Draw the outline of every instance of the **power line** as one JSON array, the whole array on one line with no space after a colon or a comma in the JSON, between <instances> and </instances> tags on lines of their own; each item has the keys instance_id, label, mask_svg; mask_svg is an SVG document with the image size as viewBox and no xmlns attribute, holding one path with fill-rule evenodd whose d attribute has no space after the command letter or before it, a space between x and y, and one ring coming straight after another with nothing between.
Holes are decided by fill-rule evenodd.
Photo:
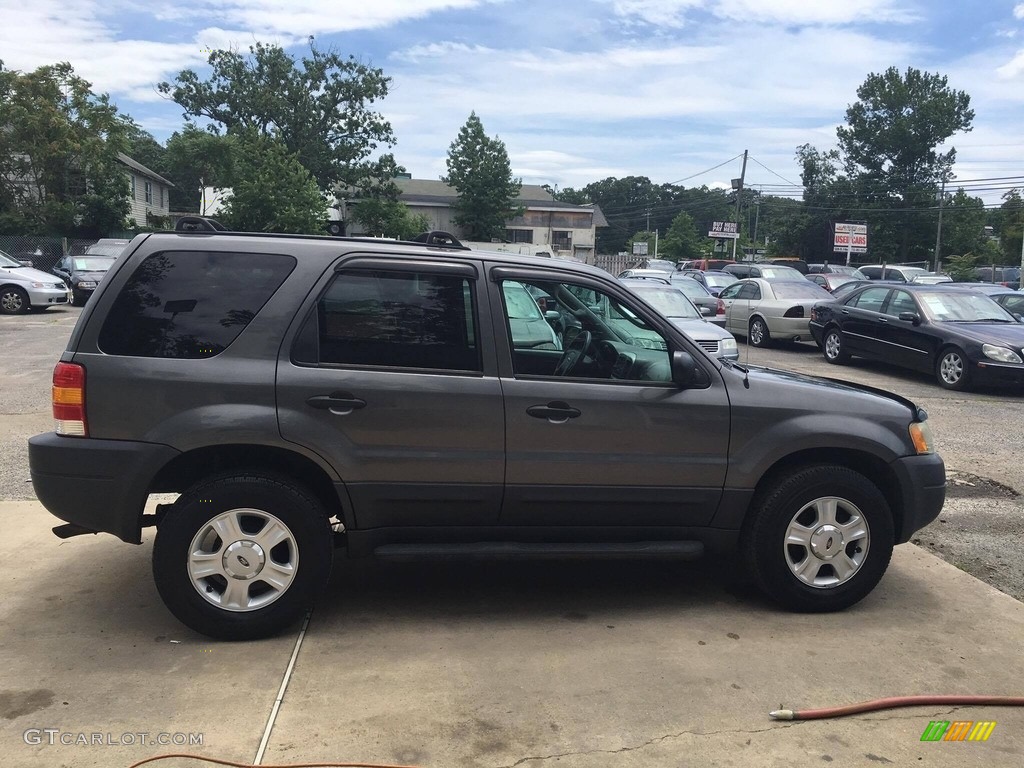
<instances>
[{"instance_id":1,"label":"power line","mask_svg":"<svg viewBox=\"0 0 1024 768\"><path fill-rule=\"evenodd\" d=\"M697 177L718 169L736 160L741 157L743 153L739 153L739 154L711 168L681 179L666 183L669 185L675 185L680 183Z\"/></svg>"},{"instance_id":2,"label":"power line","mask_svg":"<svg viewBox=\"0 0 1024 768\"><path fill-rule=\"evenodd\" d=\"M754 157L752 155L750 158L756 163L763 168L792 186L798 186L762 163Z\"/></svg>"}]
</instances>

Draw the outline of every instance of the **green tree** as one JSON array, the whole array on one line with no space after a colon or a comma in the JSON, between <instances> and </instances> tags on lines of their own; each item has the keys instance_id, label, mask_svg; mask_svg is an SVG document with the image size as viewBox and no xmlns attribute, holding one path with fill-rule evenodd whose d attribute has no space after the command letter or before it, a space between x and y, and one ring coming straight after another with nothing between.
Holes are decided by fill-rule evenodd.
<instances>
[{"instance_id":1,"label":"green tree","mask_svg":"<svg viewBox=\"0 0 1024 768\"><path fill-rule=\"evenodd\" d=\"M442 180L457 190L458 198L454 206L454 221L466 232L469 240L485 241L502 234L507 220L517 215L517 199L522 181L513 177L505 144L497 138L491 138L486 135L482 123L474 111L460 130L457 139L450 145L447 160L448 175Z\"/></svg>"},{"instance_id":2,"label":"green tree","mask_svg":"<svg viewBox=\"0 0 1024 768\"><path fill-rule=\"evenodd\" d=\"M186 124L182 131L173 133L167 142L164 161L164 173L175 185L171 195L172 210L205 213L202 198L204 187L231 187L234 161L234 137L220 135L200 129L194 125Z\"/></svg>"},{"instance_id":3,"label":"green tree","mask_svg":"<svg viewBox=\"0 0 1024 768\"><path fill-rule=\"evenodd\" d=\"M381 198L368 198L360 201L352 206L351 217L362 225L365 230L373 235L408 240L430 229L429 219L421 214L412 215L405 203Z\"/></svg>"},{"instance_id":4,"label":"green tree","mask_svg":"<svg viewBox=\"0 0 1024 768\"><path fill-rule=\"evenodd\" d=\"M282 142L255 132L235 135L235 155L231 194L227 200L222 218L227 228L235 230L308 234L321 232L327 216L326 202L316 182L294 154L290 153Z\"/></svg>"},{"instance_id":5,"label":"green tree","mask_svg":"<svg viewBox=\"0 0 1024 768\"><path fill-rule=\"evenodd\" d=\"M954 254L980 254L988 239L985 230L987 215L983 199L969 196L962 188L952 195L947 194L944 203L942 231L942 258Z\"/></svg>"},{"instance_id":6,"label":"green tree","mask_svg":"<svg viewBox=\"0 0 1024 768\"><path fill-rule=\"evenodd\" d=\"M698 233L694 219L688 212L681 211L673 220L671 225L659 244L659 253L664 254L664 258L676 261L696 259L705 257L710 250L709 246L710 240Z\"/></svg>"},{"instance_id":7,"label":"green tree","mask_svg":"<svg viewBox=\"0 0 1024 768\"><path fill-rule=\"evenodd\" d=\"M129 122L104 95L93 94L90 83L75 75L70 63L41 67L28 74L6 69L0 65L0 229L11 234L37 234L46 233L86 237L100 237L125 228L129 205L129 181L123 165L118 160L118 153L128 148Z\"/></svg>"},{"instance_id":8,"label":"green tree","mask_svg":"<svg viewBox=\"0 0 1024 768\"><path fill-rule=\"evenodd\" d=\"M157 88L184 108L186 118L204 118L231 134L249 130L280 141L312 175L323 192L333 192L338 186L359 189L372 182L387 186L398 168L391 153L374 156L379 148L394 145L394 136L389 122L372 106L387 95L391 81L382 71L357 60L311 46L310 55L298 61L280 46L258 43L250 47L248 56L235 50L214 50L207 59L212 72L206 81L191 69L179 72L173 83L161 82ZM398 194L393 185L385 189L392 197Z\"/></svg>"},{"instance_id":9,"label":"green tree","mask_svg":"<svg viewBox=\"0 0 1024 768\"><path fill-rule=\"evenodd\" d=\"M1003 203L1000 208L999 225L999 231L1000 243L1005 261L1010 264L1019 263L1022 257L1022 235L1024 235L1024 199L1018 189L1013 189L1003 195Z\"/></svg>"}]
</instances>

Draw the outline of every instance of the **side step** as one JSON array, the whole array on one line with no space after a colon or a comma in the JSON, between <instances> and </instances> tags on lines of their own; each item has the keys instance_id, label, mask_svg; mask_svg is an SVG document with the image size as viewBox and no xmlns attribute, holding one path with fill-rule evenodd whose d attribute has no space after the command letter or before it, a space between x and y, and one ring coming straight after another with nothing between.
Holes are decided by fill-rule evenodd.
<instances>
[{"instance_id":1,"label":"side step","mask_svg":"<svg viewBox=\"0 0 1024 768\"><path fill-rule=\"evenodd\" d=\"M374 556L388 560L408 560L434 558L449 559L611 559L654 558L691 560L703 556L704 544L697 541L649 541L645 542L607 543L599 542L579 543L478 542L472 543L419 543L382 545L374 550Z\"/></svg>"}]
</instances>

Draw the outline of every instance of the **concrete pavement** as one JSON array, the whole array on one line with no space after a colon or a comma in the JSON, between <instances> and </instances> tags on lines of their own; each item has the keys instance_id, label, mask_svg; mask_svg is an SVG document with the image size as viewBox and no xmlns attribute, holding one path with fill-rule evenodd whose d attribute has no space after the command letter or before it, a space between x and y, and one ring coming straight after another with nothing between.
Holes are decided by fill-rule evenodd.
<instances>
[{"instance_id":1,"label":"concrete pavement","mask_svg":"<svg viewBox=\"0 0 1024 768\"><path fill-rule=\"evenodd\" d=\"M910 693L1024 694L1024 605L913 546L898 547L890 570L872 596L846 613L816 616L782 613L731 580L729 563L485 563L384 565L366 561L340 562L328 593L311 618L263 763L355 761L441 766L601 768L616 766L891 764L1017 766L1024 764L1024 709L908 709L830 721L775 724L766 713L775 708L813 708ZM254 757L295 643L295 633L253 644L215 643L186 630L165 611L153 587L149 568L150 542L136 548L104 536L58 541L48 530L56 522L35 502L0 502L0 563L0 764L7 766L123 766L158 753L184 751L244 762ZM203 733L203 745L76 745L48 744L45 729L122 741L125 733ZM919 736L935 720L995 720L998 724L986 743L923 743ZM25 730L38 729L40 744L25 744ZM174 760L156 765L190 767L198 763Z\"/></svg>"}]
</instances>

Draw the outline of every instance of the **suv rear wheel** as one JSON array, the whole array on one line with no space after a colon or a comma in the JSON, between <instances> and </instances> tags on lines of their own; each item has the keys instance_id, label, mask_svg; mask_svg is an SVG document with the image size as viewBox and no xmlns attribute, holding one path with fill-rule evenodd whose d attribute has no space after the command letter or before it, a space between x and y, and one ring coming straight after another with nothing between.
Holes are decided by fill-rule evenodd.
<instances>
[{"instance_id":1,"label":"suv rear wheel","mask_svg":"<svg viewBox=\"0 0 1024 768\"><path fill-rule=\"evenodd\" d=\"M178 499L159 526L153 552L153 569L157 589L168 608L180 621L200 633L220 639L237 640L254 639L274 634L295 621L309 608L329 577L333 555L332 534L324 508L305 488L272 476L253 474L212 477L195 485Z\"/></svg>"},{"instance_id":2,"label":"suv rear wheel","mask_svg":"<svg viewBox=\"0 0 1024 768\"><path fill-rule=\"evenodd\" d=\"M770 597L789 609L806 612L823 612L841 610L859 601L873 589L882 577L890 561L895 538L892 514L885 498L876 486L864 476L845 467L834 465L817 465L786 474L760 493L744 529L741 541L742 556L758 587Z\"/></svg>"}]
</instances>

